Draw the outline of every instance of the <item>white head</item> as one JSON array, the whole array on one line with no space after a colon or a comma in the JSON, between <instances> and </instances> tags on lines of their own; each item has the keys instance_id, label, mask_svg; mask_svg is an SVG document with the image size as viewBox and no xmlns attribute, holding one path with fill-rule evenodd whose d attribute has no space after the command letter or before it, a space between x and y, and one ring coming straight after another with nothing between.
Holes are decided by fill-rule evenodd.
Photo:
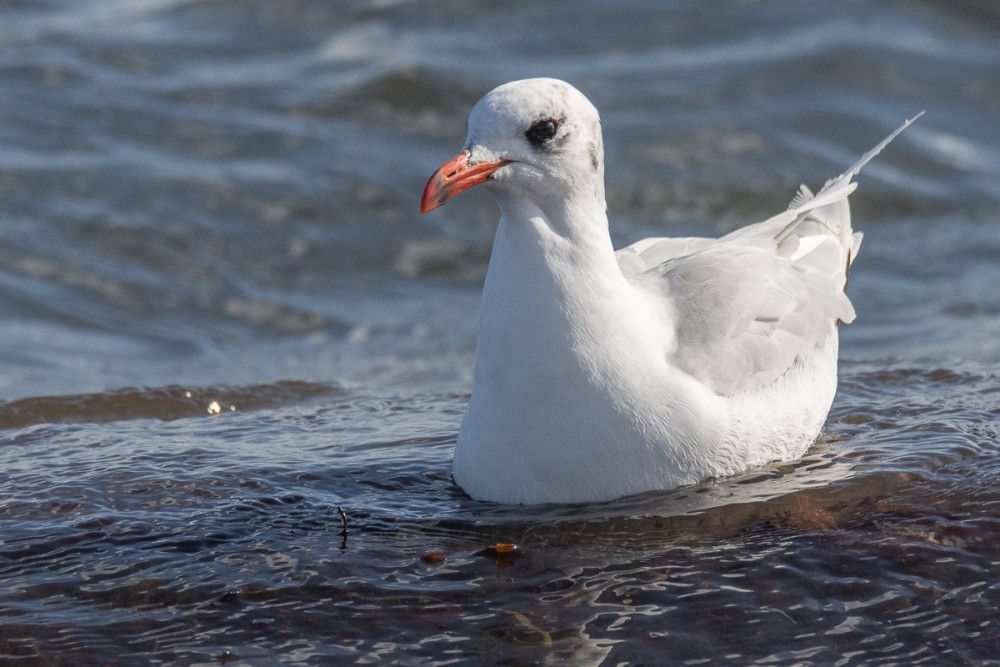
<instances>
[{"instance_id":1,"label":"white head","mask_svg":"<svg viewBox=\"0 0 1000 667\"><path fill-rule=\"evenodd\" d=\"M499 86L481 99L470 112L467 139L463 150L433 174L425 189L421 207L422 212L430 211L466 189L484 182L503 207L508 200L529 200L544 209L548 203L564 204L573 200L586 199L585 206L597 204L602 213L605 205L604 188L603 145L598 111L577 89L559 80L542 78L517 81Z\"/></svg>"}]
</instances>

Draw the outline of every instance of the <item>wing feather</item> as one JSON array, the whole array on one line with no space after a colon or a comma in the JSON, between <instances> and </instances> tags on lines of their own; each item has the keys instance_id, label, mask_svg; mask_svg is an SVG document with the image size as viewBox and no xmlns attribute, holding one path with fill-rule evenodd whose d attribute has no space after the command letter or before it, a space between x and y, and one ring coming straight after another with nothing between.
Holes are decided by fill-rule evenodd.
<instances>
[{"instance_id":1,"label":"wing feather","mask_svg":"<svg viewBox=\"0 0 1000 667\"><path fill-rule=\"evenodd\" d=\"M669 260L642 275L639 280L659 290L669 304L675 318L676 338L673 363L712 388L717 394L730 395L775 381L802 356L819 346L832 334L839 320L848 321L853 318L853 309L845 293L831 284L827 276L809 266L802 266L762 246L730 243L710 246L691 254Z\"/></svg>"},{"instance_id":2,"label":"wing feather","mask_svg":"<svg viewBox=\"0 0 1000 667\"><path fill-rule=\"evenodd\" d=\"M862 167L917 118L919 114L898 128L841 175L828 181L816 194L803 184L785 211L760 223L741 228L721 238L645 239L618 252L619 265L632 282L660 294L676 328L672 362L722 395L732 395L772 383L795 364L835 335L837 324L853 322L855 311L845 292L849 269L861 243L861 234L852 231L847 198L857 186L852 180Z\"/></svg>"}]
</instances>

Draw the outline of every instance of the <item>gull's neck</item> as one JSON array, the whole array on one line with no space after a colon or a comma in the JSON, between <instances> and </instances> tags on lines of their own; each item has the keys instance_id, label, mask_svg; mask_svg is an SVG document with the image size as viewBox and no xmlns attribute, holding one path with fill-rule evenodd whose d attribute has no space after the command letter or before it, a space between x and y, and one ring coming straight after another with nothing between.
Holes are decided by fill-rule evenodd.
<instances>
[{"instance_id":1,"label":"gull's neck","mask_svg":"<svg viewBox=\"0 0 1000 667\"><path fill-rule=\"evenodd\" d=\"M526 263L525 269L541 269L531 264L540 260L549 271L583 271L602 270L620 274L610 237L603 193L544 199L533 199L509 196L504 193L495 193L501 209L501 219L490 264L499 259L499 253L513 253Z\"/></svg>"},{"instance_id":2,"label":"gull's neck","mask_svg":"<svg viewBox=\"0 0 1000 667\"><path fill-rule=\"evenodd\" d=\"M483 291L476 370L476 391L497 390L512 376L521 375L519 384L572 382L580 385L580 378L536 376L546 369L559 369L565 374L601 372L593 367L605 336L629 338L628 323L640 309L634 309L635 293L619 269L609 234L603 200L576 198L542 203L498 196L502 212Z\"/></svg>"}]
</instances>

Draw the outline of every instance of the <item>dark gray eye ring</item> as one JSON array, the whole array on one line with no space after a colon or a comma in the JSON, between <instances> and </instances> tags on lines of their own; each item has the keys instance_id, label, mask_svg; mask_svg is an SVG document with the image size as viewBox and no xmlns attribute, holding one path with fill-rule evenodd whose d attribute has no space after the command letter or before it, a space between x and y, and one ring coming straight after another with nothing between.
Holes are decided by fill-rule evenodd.
<instances>
[{"instance_id":1,"label":"dark gray eye ring","mask_svg":"<svg viewBox=\"0 0 1000 667\"><path fill-rule=\"evenodd\" d=\"M535 146L541 146L551 141L558 131L559 127L559 122L551 118L547 118L535 122L525 133L526 137L531 144Z\"/></svg>"}]
</instances>

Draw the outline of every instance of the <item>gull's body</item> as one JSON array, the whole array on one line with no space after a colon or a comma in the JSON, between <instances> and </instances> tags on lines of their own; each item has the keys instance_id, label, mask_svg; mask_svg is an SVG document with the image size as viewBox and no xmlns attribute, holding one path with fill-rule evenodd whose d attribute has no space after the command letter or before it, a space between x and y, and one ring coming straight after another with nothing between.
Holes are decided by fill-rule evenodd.
<instances>
[{"instance_id":1,"label":"gull's body","mask_svg":"<svg viewBox=\"0 0 1000 667\"><path fill-rule=\"evenodd\" d=\"M500 205L501 217L484 286L473 392L460 429L454 460L454 480L474 498L509 503L600 501L651 490L667 489L802 455L818 436L837 390L838 324L854 320L854 310L845 293L848 272L862 237L851 229L847 197L855 188L852 178L896 133L813 196L804 186L786 212L718 239L647 239L616 252L611 245L604 199L603 150L598 113L578 91L559 80L539 79L509 83L491 92L471 111L466 149L430 179L422 207L427 211L474 184L485 182Z\"/></svg>"}]
</instances>

